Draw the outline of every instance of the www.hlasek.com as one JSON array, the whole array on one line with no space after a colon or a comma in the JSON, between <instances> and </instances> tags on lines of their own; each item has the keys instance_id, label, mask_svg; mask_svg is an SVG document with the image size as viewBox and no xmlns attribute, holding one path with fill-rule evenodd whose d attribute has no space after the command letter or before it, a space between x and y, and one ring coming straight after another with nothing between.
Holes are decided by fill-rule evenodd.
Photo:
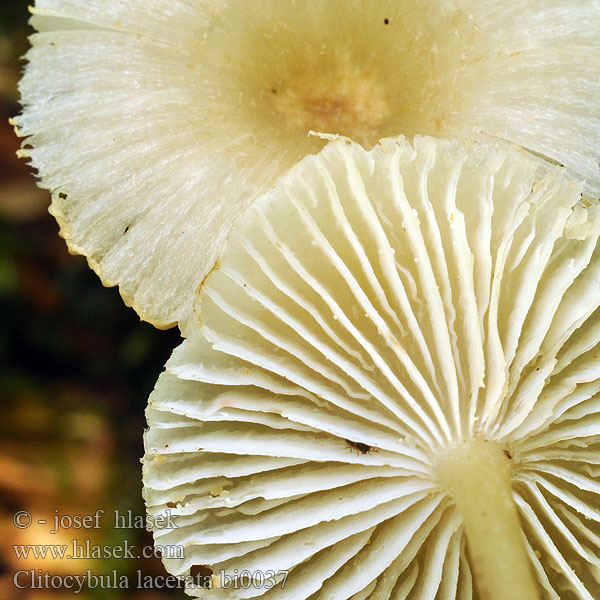
<instances>
[{"instance_id":1,"label":"www.hlasek.com","mask_svg":"<svg viewBox=\"0 0 600 600\"><path fill-rule=\"evenodd\" d=\"M128 540L124 540L122 544L104 545L93 544L90 540L79 540L73 539L70 544L50 544L38 545L34 544L20 545L13 545L13 550L17 559L49 559L58 560L69 559L78 560L107 559L111 558L120 559L141 559L154 558L181 559L185 558L185 549L182 545L163 546L159 545L151 546L144 546L138 549L135 545L131 545Z\"/></svg>"},{"instance_id":2,"label":"www.hlasek.com","mask_svg":"<svg viewBox=\"0 0 600 600\"><path fill-rule=\"evenodd\" d=\"M259 589L268 590L278 585L284 590L288 574L288 570L271 571L247 570L228 572L222 570L213 575L209 568L203 573L183 576L165 575L147 575L138 569L133 576L119 575L115 569L109 574L98 575L89 570L81 575L53 575L41 569L18 570L13 577L13 583L16 588L22 589L69 590L78 595L82 590L102 589L211 589L215 588L234 589Z\"/></svg>"}]
</instances>

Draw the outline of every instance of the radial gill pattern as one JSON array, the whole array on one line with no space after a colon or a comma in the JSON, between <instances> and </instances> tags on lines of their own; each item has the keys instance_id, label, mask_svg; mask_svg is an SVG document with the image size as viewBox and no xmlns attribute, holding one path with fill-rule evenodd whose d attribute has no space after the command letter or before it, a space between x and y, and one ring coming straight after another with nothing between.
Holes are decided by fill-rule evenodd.
<instances>
[{"instance_id":1,"label":"radial gill pattern","mask_svg":"<svg viewBox=\"0 0 600 600\"><path fill-rule=\"evenodd\" d=\"M204 282L197 306L196 325L171 358L150 399L144 463L145 498L151 516L172 513L178 528L154 530L157 545L183 547L185 556L164 559L168 571L183 577L204 574L203 587L188 586L188 594L215 599L313 600L468 599L479 597L472 578L473 566L462 516L440 470L440 461L474 439L497 448L510 471L509 491L520 514L524 555L528 555L543 599L597 599L600 586L600 285L600 208L587 202L559 169L545 170L517 151L420 137L411 144L402 138L384 140L371 151L341 140L302 161L261 198L235 230L219 265Z\"/></svg>"}]
</instances>

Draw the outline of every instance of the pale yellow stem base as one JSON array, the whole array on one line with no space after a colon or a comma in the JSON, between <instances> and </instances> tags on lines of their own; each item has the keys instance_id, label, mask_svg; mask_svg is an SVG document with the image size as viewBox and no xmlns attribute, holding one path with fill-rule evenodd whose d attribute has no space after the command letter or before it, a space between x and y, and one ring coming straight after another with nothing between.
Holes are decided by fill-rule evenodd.
<instances>
[{"instance_id":1,"label":"pale yellow stem base","mask_svg":"<svg viewBox=\"0 0 600 600\"><path fill-rule=\"evenodd\" d=\"M538 589L522 537L522 531L516 507L512 497L510 470L510 461L499 444L481 439L475 439L448 451L440 460L438 466L441 483L453 498L462 517L466 533L468 550L478 592L483 600L539 600Z\"/></svg>"}]
</instances>

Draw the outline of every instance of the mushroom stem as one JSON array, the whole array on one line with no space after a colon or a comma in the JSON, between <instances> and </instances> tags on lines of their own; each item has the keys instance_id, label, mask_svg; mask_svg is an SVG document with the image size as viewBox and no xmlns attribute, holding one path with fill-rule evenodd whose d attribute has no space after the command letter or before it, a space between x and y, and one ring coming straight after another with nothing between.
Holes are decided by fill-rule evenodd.
<instances>
[{"instance_id":1,"label":"mushroom stem","mask_svg":"<svg viewBox=\"0 0 600 600\"><path fill-rule=\"evenodd\" d=\"M453 449L440 459L438 467L441 481L452 497L462 517L477 588L483 600L504 600L509 597L513 600L539 600L539 593L525 546L517 509L512 497L510 459L499 445L479 437Z\"/></svg>"}]
</instances>

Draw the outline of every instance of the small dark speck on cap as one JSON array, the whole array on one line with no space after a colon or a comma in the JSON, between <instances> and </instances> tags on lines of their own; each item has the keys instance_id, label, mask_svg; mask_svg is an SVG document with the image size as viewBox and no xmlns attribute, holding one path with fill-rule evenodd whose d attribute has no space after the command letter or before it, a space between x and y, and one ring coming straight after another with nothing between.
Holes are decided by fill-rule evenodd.
<instances>
[{"instance_id":1,"label":"small dark speck on cap","mask_svg":"<svg viewBox=\"0 0 600 600\"><path fill-rule=\"evenodd\" d=\"M211 568L205 565L193 565L190 569L190 576L196 580L196 582L200 587L207 588L211 587L211 577L214 572Z\"/></svg>"}]
</instances>

